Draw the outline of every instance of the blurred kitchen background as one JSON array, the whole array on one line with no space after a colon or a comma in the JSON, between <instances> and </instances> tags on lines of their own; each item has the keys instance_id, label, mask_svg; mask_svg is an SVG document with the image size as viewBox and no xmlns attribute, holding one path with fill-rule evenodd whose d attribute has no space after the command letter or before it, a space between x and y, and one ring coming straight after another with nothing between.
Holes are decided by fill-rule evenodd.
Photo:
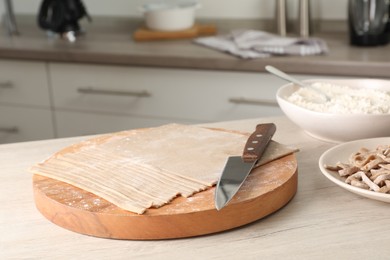
<instances>
[{"instance_id":1,"label":"blurred kitchen background","mask_svg":"<svg viewBox=\"0 0 390 260\"><path fill-rule=\"evenodd\" d=\"M247 0L235 1L213 0L202 0L201 3L203 7L196 13L199 18L225 18L240 19L263 18L274 18L276 0ZM111 1L95 0L83 0L91 15L138 17L142 15L139 11L139 6L152 1L144 0L115 0ZM317 19L336 20L346 20L347 16L347 0L314 0L310 1L313 18ZM41 2L40 0L13 0L13 5L16 13L21 14L37 14L38 9ZM288 6L289 14L292 18L297 16L298 0L286 0ZM4 6L3 3L0 7L1 13L4 13Z\"/></svg>"},{"instance_id":2,"label":"blurred kitchen background","mask_svg":"<svg viewBox=\"0 0 390 260\"><path fill-rule=\"evenodd\" d=\"M7 1L0 1L0 12L3 16L0 38L0 143L5 143L97 134L136 128L156 126L168 123L195 124L199 123L283 115L275 99L277 89L286 83L264 71L265 65L273 65L300 78L349 77L366 77L389 78L390 49L388 45L369 48L350 46L348 34L348 0L320 0L304 1L309 4L310 37L316 37L326 41L330 51L323 55L299 56L274 56L256 59L242 59L226 53L195 44L192 39L175 39L156 41L136 41L133 37L134 31L143 27L143 15L139 9L144 4L154 2L147 0L116 0L112 1L90 0L82 1L93 21L82 18L81 23L85 33L73 42L57 37L49 37L37 24L38 11L41 4L40 0L18 0L8 1L13 7L18 34L8 34L4 21ZM262 30L277 34L277 13L279 0L245 0L239 1L203 0L200 7L196 12L196 23L215 25L218 34L225 34L234 29ZM288 37L298 37L299 0L286 0Z\"/></svg>"}]
</instances>

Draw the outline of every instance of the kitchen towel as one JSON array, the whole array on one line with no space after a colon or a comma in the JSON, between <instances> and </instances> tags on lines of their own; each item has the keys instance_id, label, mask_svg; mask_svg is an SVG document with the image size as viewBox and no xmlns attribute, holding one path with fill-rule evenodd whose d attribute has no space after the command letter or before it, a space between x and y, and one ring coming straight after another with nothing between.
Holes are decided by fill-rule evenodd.
<instances>
[{"instance_id":1,"label":"kitchen towel","mask_svg":"<svg viewBox=\"0 0 390 260\"><path fill-rule=\"evenodd\" d=\"M324 40L317 38L304 38L284 37L266 32L254 30L235 30L226 35L222 35L196 38L194 42L198 44L229 53L244 59L262 58L269 57L273 55L295 55L302 56L324 54L328 52L328 48L326 43Z\"/></svg>"}]
</instances>

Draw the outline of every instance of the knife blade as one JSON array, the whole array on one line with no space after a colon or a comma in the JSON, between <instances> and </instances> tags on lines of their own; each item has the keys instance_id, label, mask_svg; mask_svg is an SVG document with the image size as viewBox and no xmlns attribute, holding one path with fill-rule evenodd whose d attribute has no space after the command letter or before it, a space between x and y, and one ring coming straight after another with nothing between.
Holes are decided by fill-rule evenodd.
<instances>
[{"instance_id":1,"label":"knife blade","mask_svg":"<svg viewBox=\"0 0 390 260\"><path fill-rule=\"evenodd\" d=\"M276 130L275 124L271 123L261 124L257 125L255 130L248 139L244 148L242 156L229 156L216 187L215 196L215 206L217 210L222 209L234 196L239 190L255 164L260 159L267 147L269 142Z\"/></svg>"}]
</instances>

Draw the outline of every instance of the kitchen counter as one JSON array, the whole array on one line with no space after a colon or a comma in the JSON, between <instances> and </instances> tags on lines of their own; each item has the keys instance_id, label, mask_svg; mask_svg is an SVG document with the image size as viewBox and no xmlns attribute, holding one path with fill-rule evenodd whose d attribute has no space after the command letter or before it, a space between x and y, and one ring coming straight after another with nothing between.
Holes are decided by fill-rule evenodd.
<instances>
[{"instance_id":1,"label":"kitchen counter","mask_svg":"<svg viewBox=\"0 0 390 260\"><path fill-rule=\"evenodd\" d=\"M194 44L189 40L181 40L150 42L133 42L131 33L143 23L136 19L122 19L100 18L94 19L93 24L82 24L87 32L74 43L70 43L60 39L47 38L44 32L38 28L34 17L20 16L18 20L20 35L11 37L0 35L0 58L62 62L123 65L213 70L260 72L264 71L265 65L273 65L290 73L324 75L388 78L390 69L390 45L367 48L355 47L350 46L348 42L348 33L344 30L322 30L312 36L326 40L330 50L329 54L325 55L301 57L275 57L263 59L247 60L240 59L224 53ZM221 35L237 28L258 29L263 28L260 22L254 21L231 20L227 21L200 21L204 23L215 23ZM340 27L338 23L332 27ZM345 27L344 21L341 27Z\"/></svg>"},{"instance_id":2,"label":"kitchen counter","mask_svg":"<svg viewBox=\"0 0 390 260\"><path fill-rule=\"evenodd\" d=\"M297 154L298 166L298 191L290 203L272 215L248 225L216 234L192 238L155 241L125 241L96 238L72 232L55 225L43 217L34 206L32 187L32 176L27 170L29 166L41 161L60 149L89 137L79 137L0 145L0 259L18 259L22 258L39 259L65 258L108 259L140 258L147 259L182 259L191 254L192 259L287 259L373 259L388 259L388 241L390 229L388 222L390 207L385 203L364 198L344 190L327 180L320 172L318 165L318 159L323 152L334 145L311 138L285 117L274 117L215 123L207 125L250 132L254 129L255 125L262 122L275 122L278 128L274 140L301 149Z\"/></svg>"}]
</instances>

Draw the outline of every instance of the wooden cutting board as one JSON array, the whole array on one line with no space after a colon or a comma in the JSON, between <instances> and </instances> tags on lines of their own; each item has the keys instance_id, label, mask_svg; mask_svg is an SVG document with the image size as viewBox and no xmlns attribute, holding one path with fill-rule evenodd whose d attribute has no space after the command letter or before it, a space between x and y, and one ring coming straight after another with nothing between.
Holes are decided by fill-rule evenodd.
<instances>
[{"instance_id":1,"label":"wooden cutting board","mask_svg":"<svg viewBox=\"0 0 390 260\"><path fill-rule=\"evenodd\" d=\"M201 235L224 231L244 225L260 219L280 209L290 201L296 192L297 188L297 163L295 155L291 154L253 170L239 191L229 204L219 212L214 208L214 187L188 198L178 197L169 204L157 209L148 209L145 214L140 215L123 210L95 195L60 181L38 175L33 175L33 187L36 206L41 213L52 222L66 229L88 235L105 238L143 240L181 238Z\"/></svg>"},{"instance_id":2,"label":"wooden cutting board","mask_svg":"<svg viewBox=\"0 0 390 260\"><path fill-rule=\"evenodd\" d=\"M143 26L143 27L139 28L133 33L133 37L135 41L150 41L163 40L184 39L193 38L201 36L214 35L217 33L217 29L215 25L209 24L196 24L190 28L185 30L175 31L154 31L147 28Z\"/></svg>"}]
</instances>

